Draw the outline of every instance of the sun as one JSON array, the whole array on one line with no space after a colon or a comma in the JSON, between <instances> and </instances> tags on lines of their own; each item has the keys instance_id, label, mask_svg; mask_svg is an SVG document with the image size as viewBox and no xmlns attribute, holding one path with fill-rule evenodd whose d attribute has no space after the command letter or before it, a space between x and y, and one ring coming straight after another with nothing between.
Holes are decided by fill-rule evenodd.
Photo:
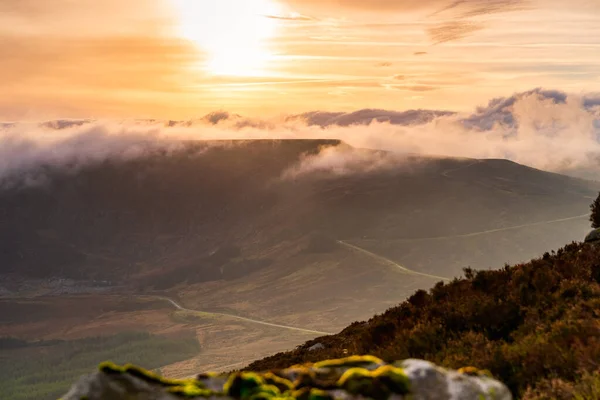
<instances>
[{"instance_id":1,"label":"sun","mask_svg":"<svg viewBox=\"0 0 600 400\"><path fill-rule=\"evenodd\" d=\"M182 37L195 43L206 53L208 58L205 64L206 71L216 75L237 75L246 76L261 75L272 56L269 46L269 40L275 36L277 28L277 19L268 17L280 14L279 6L274 0L172 0L176 7L178 14L179 33Z\"/></svg>"}]
</instances>

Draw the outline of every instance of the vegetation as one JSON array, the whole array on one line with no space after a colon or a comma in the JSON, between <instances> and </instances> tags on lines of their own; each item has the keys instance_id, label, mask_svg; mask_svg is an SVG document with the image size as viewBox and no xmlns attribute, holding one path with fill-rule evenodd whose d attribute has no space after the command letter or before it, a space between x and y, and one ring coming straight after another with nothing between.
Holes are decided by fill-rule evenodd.
<instances>
[{"instance_id":1,"label":"vegetation","mask_svg":"<svg viewBox=\"0 0 600 400\"><path fill-rule=\"evenodd\" d=\"M101 362L108 360L121 363L133 363L152 369L192 357L200 351L199 345L195 337L189 336L183 338L171 339L144 333L120 333L112 336L88 338L71 341L52 342L51 346L42 346L43 342L35 342L28 345L21 341L4 339L0 342L13 345L19 344L17 349L3 351L0 355L0 386L2 390L2 400L23 400L27 399L46 400L54 400L66 393L71 385L81 376L89 373Z\"/></svg>"},{"instance_id":2,"label":"vegetation","mask_svg":"<svg viewBox=\"0 0 600 400\"><path fill-rule=\"evenodd\" d=\"M208 323L212 323L216 317L213 314L196 311L186 310L177 310L170 314L171 319L175 322L179 323L200 325Z\"/></svg>"},{"instance_id":3,"label":"vegetation","mask_svg":"<svg viewBox=\"0 0 600 400\"><path fill-rule=\"evenodd\" d=\"M43 340L32 342L25 340L12 337L0 337L0 350L16 349L20 348L37 347L45 347L65 343L65 341L61 340Z\"/></svg>"},{"instance_id":4,"label":"vegetation","mask_svg":"<svg viewBox=\"0 0 600 400\"><path fill-rule=\"evenodd\" d=\"M388 361L409 358L421 358L452 368L473 365L487 370L507 384L516 396L537 399L598 398L600 377L600 247L587 244L573 244L527 263L492 271L465 270L465 279L456 279L449 284L439 283L428 293L420 290L402 304L363 323L356 322L337 335L315 339L291 352L278 354L251 364L247 369L262 370L286 367L290 365L351 354L372 354ZM321 342L325 349L309 351L308 347Z\"/></svg>"},{"instance_id":5,"label":"vegetation","mask_svg":"<svg viewBox=\"0 0 600 400\"><path fill-rule=\"evenodd\" d=\"M594 229L600 228L600 193L597 198L595 200L590 206L591 212L590 220Z\"/></svg>"},{"instance_id":6,"label":"vegetation","mask_svg":"<svg viewBox=\"0 0 600 400\"><path fill-rule=\"evenodd\" d=\"M119 366L112 363L102 363L99 369L104 375L104 379L112 380L111 384L126 392L120 397L130 399L149 398L147 390L149 385L156 394L168 392L183 398L218 398L278 400L292 399L332 400L345 397L344 394L362 398L385 399L395 395L405 396L424 388L410 380L414 376L406 371L403 364L390 365L375 357L365 356L333 360L328 360L314 364L299 365L285 370L271 371L265 373L247 372L236 372L229 374L201 374L195 379L173 380L164 378L132 365ZM476 381L482 386L480 390L481 394L497 389L506 390L493 382L481 370L457 371L464 375L463 384L472 388ZM447 377L440 371L433 372L433 366L431 371L436 375L441 390L446 389ZM74 399L91 395L90 389L86 387L75 393ZM427 390L431 390L431 382L427 381ZM141 391L140 381L145 382ZM106 380L99 385L107 386Z\"/></svg>"}]
</instances>

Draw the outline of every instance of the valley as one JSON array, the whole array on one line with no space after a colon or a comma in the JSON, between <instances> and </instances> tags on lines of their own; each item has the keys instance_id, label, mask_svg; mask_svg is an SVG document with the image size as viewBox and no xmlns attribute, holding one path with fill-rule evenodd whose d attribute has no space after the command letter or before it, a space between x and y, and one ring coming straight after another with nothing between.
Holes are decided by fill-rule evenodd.
<instances>
[{"instance_id":1,"label":"valley","mask_svg":"<svg viewBox=\"0 0 600 400\"><path fill-rule=\"evenodd\" d=\"M11 186L0 190L0 336L32 341L61 339L75 341L101 334L144 332L166 339L190 334L198 343L197 354L149 366L170 377L185 377L201 371L235 369L272 354L294 348L308 340L336 333L355 321L365 320L402 302L417 291L462 275L464 268L497 269L506 263L522 262L570 242L582 240L588 230L586 210L600 188L598 183L540 171L507 161L401 156L350 147L335 140L258 141L187 143L177 151L152 153L140 158L86 165L74 169L44 166L30 173L47 175L48 184L41 186ZM344 161L345 169L319 167L324 148L331 149ZM355 161L376 164L378 168L354 171Z\"/></svg>"}]
</instances>

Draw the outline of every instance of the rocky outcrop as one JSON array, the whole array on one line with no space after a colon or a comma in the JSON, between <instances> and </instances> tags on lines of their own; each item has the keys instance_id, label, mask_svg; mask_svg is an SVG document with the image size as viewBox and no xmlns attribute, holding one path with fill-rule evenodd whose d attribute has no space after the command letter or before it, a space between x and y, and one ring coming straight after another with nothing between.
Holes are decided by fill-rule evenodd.
<instances>
[{"instance_id":1,"label":"rocky outcrop","mask_svg":"<svg viewBox=\"0 0 600 400\"><path fill-rule=\"evenodd\" d=\"M593 230L586 236L585 241L587 243L593 243L597 244L600 243L600 229L596 229L594 230Z\"/></svg>"},{"instance_id":2,"label":"rocky outcrop","mask_svg":"<svg viewBox=\"0 0 600 400\"><path fill-rule=\"evenodd\" d=\"M109 363L102 364L97 372L84 377L64 396L62 400L123 400L127 399L146 400L175 400L183 398L214 399L246 399L251 400L284 399L320 400L347 399L364 399L459 400L511 400L512 396L506 386L490 377L488 373L472 368L467 368L457 371L449 371L422 360L409 360L388 364L374 356L353 357L297 366L281 370L262 373L248 372L238 372L230 374L203 374L194 379L182 380L168 380L133 366L120 367Z\"/></svg>"}]
</instances>

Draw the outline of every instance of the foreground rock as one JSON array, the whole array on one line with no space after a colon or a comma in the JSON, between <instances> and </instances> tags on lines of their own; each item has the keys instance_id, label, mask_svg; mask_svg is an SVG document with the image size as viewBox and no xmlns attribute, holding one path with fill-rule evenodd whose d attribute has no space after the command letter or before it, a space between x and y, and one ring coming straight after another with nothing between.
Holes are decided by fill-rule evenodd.
<instances>
[{"instance_id":1,"label":"foreground rock","mask_svg":"<svg viewBox=\"0 0 600 400\"><path fill-rule=\"evenodd\" d=\"M175 400L183 398L246 399L258 400L267 399L296 399L311 400L356 399L371 398L375 399L448 400L468 399L485 400L508 400L513 398L506 386L474 368L468 368L457 371L449 371L425 361L411 360L389 364L370 356L333 360L293 367L284 370L262 373L244 372L229 374L204 374L190 380L167 380L133 366L120 367L108 363L101 365L99 371L83 378L64 396L63 400L119 400L123 399L150 400Z\"/></svg>"}]
</instances>

